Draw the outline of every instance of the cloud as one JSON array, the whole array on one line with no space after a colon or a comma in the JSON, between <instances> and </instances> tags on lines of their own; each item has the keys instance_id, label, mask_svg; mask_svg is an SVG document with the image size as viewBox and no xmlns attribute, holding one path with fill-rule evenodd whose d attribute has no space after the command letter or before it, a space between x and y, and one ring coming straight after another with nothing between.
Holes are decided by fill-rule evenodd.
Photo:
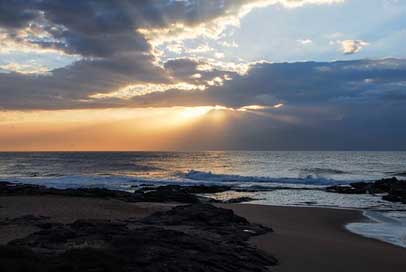
<instances>
[{"instance_id":1,"label":"cloud","mask_svg":"<svg viewBox=\"0 0 406 272\"><path fill-rule=\"evenodd\" d=\"M151 61L149 56L130 55L124 58L112 60L82 61L71 66L55 70L49 75L26 75L15 73L8 74L0 73L1 90L0 97L2 109L38 109L94 108L130 106L137 107L197 106L218 105L235 108L251 105L273 106L279 104L285 104L292 108L305 106L318 107L342 107L346 106L355 107L362 105L393 103L403 103L405 84L406 60L391 59L330 62L313 62L272 64L264 62L251 64L247 73L243 74L214 68L201 61L183 58L170 60L162 68L146 65Z\"/></svg>"},{"instance_id":2,"label":"cloud","mask_svg":"<svg viewBox=\"0 0 406 272\"><path fill-rule=\"evenodd\" d=\"M89 98L96 99L115 98L124 99L128 99L139 96L143 96L152 93L156 93L165 92L169 90L174 89L184 91L189 91L200 90L202 91L206 89L206 85L195 85L190 83L184 82L180 82L173 84L161 84L151 83L141 84L129 85L117 91L109 93L99 93L89 96Z\"/></svg>"},{"instance_id":3,"label":"cloud","mask_svg":"<svg viewBox=\"0 0 406 272\"><path fill-rule=\"evenodd\" d=\"M9 63L7 64L0 64L0 69L4 71L11 71L23 74L44 74L49 73L49 69L47 67L33 63L19 64L21 63Z\"/></svg>"},{"instance_id":4,"label":"cloud","mask_svg":"<svg viewBox=\"0 0 406 272\"><path fill-rule=\"evenodd\" d=\"M347 110L351 108L371 107L371 105L403 105L404 101L396 98L403 97L406 80L404 76L406 72L406 60L390 59L372 60L329 62L278 63L274 64L268 63L253 64L246 75L232 74L233 80L224 81L219 85L207 86L206 91L192 92L184 92L175 89L160 93L153 93L133 99L130 103L134 106L191 106L222 105L227 107L238 108L247 105L256 105L271 106L279 104L285 104L287 109L296 109L305 107L318 108L342 108ZM189 66L190 74L195 74L194 70ZM217 72L221 77L221 70ZM183 77L187 78L186 71Z\"/></svg>"},{"instance_id":5,"label":"cloud","mask_svg":"<svg viewBox=\"0 0 406 272\"><path fill-rule=\"evenodd\" d=\"M365 47L369 45L370 44L366 42L361 40L345 40L340 42L342 51L343 53L348 55L357 53L363 49Z\"/></svg>"},{"instance_id":6,"label":"cloud","mask_svg":"<svg viewBox=\"0 0 406 272\"><path fill-rule=\"evenodd\" d=\"M313 43L314 42L310 39L301 39L297 40L297 42L303 45L309 45Z\"/></svg>"},{"instance_id":7,"label":"cloud","mask_svg":"<svg viewBox=\"0 0 406 272\"><path fill-rule=\"evenodd\" d=\"M45 75L35 75L16 73L0 73L0 108L7 109L59 109L105 107L103 101L98 102L96 101L88 102L89 96L99 93L108 93L114 90L118 90L123 87L132 84L150 82L155 82L156 84L169 82L169 79L161 68L150 64L152 60L150 56L135 53L117 57L111 59L89 60L79 61L67 67L56 69ZM118 106L123 103L119 101L117 105L113 103L109 106Z\"/></svg>"},{"instance_id":8,"label":"cloud","mask_svg":"<svg viewBox=\"0 0 406 272\"><path fill-rule=\"evenodd\" d=\"M21 38L25 42L29 41L33 44L46 48L61 50L70 54L79 54L83 56L106 57L122 52L135 51L149 52L150 46L146 39L153 40L153 36L168 38L174 35L190 35L189 29L198 34L217 35L228 25L238 23L240 17L245 15L255 8L276 4L280 4L289 7L301 6L305 4L327 4L341 2L341 0L253 0L217 0L208 2L201 0L177 1L168 0L160 1L114 1L110 0L102 1L91 0L87 1L73 0L69 1L59 0L14 0L10 1L2 0L0 4L0 27L11 30L16 39L21 39L16 33L27 28L35 28L37 33L44 33L44 38L31 40ZM197 30L204 28L203 33Z\"/></svg>"},{"instance_id":9,"label":"cloud","mask_svg":"<svg viewBox=\"0 0 406 272\"><path fill-rule=\"evenodd\" d=\"M225 0L217 0L208 2L203 0L192 0L188 1L172 1L177 3L178 15L182 14L181 18L186 18L186 20L179 20L179 16L176 20L167 20L168 24L166 26L141 28L138 31L143 34L152 45L156 46L175 41L193 39L199 37L203 37L211 39L218 39L227 27L232 26L239 26L241 19L253 10L257 8L262 8L273 5L280 5L286 8L295 8L307 5L315 5L343 3L346 0Z\"/></svg>"},{"instance_id":10,"label":"cloud","mask_svg":"<svg viewBox=\"0 0 406 272\"><path fill-rule=\"evenodd\" d=\"M255 8L278 4L288 7L293 7L309 4L328 4L342 2L338 0L216 0L208 2L201 0L176 1L170 0L133 1L93 0L85 1L77 0L0 0L0 54L15 54L20 53L51 54L55 57L66 55L74 56L73 60L81 59L71 65L53 70L48 70L41 64L26 63L10 61L1 63L0 86L0 107L7 109L12 108L27 108L102 107L106 101L93 99L125 90L130 90L132 86L146 86L151 90L177 90L181 83L197 86L200 91L202 85L209 86L220 86L237 74L247 73L250 63L236 63L223 60L221 52L214 52L217 57L209 58L205 57L192 59L199 64L188 74L181 71L179 66L175 69L168 64L159 61L159 56L150 35L158 32L160 37L165 39L179 35L188 36L190 32L218 34L231 24L236 24L239 19ZM117 106L128 103L117 98L112 105ZM180 48L171 48L178 52Z\"/></svg>"},{"instance_id":11,"label":"cloud","mask_svg":"<svg viewBox=\"0 0 406 272\"><path fill-rule=\"evenodd\" d=\"M325 62L281 63L230 61L213 44L218 43L223 49L239 47L223 32L230 26L238 27L242 18L255 9L275 5L281 8L295 8L306 5L337 4L344 0L184 0L117 1L112 0L0 0L0 54L31 53L58 56L73 56L80 60L68 66L52 70L27 62L9 61L0 63L0 108L4 110L35 110L88 109L190 106L204 106L213 110L189 133L184 133L179 141L183 148L188 142L202 141L200 147L223 148L265 148L338 147L345 144L350 147L377 146L385 138L387 143L404 147L406 106L405 86L406 60L395 59ZM327 38L336 41L344 54L355 54L369 44L362 40L342 40L345 34L339 34ZM230 121L219 127L210 127L210 119L217 111L225 112ZM304 45L311 45L310 38L296 41ZM187 44L187 39L202 38L199 42ZM217 138L205 137L205 134L216 134Z\"/></svg>"}]
</instances>

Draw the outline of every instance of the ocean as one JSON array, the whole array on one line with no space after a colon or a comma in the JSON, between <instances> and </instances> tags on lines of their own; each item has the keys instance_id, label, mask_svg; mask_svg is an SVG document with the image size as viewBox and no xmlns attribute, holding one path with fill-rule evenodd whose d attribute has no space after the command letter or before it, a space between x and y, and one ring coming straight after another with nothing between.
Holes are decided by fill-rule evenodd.
<instances>
[{"instance_id":1,"label":"ocean","mask_svg":"<svg viewBox=\"0 0 406 272\"><path fill-rule=\"evenodd\" d=\"M38 183L58 187L95 186L102 186L118 189L125 189L138 183L164 184L169 183L185 184L192 183L231 183L236 186L247 186L251 185L272 186L276 184L314 186L344 184L356 181L367 181L396 176L400 178L406 177L406 152L361 152L299 151L214 151L210 152L64 152L0 153L0 179L7 180Z\"/></svg>"},{"instance_id":2,"label":"ocean","mask_svg":"<svg viewBox=\"0 0 406 272\"><path fill-rule=\"evenodd\" d=\"M257 199L252 203L269 205L303 206L363 209L371 221L347 225L349 229L355 232L406 247L406 205L384 201L379 196L365 195L345 195L326 192L322 190L325 186L345 184L357 181L372 181L393 176L406 179L406 152L300 151L210 151L206 152L38 152L0 153L0 180L5 181L38 184L59 188L98 187L130 191L140 185L156 185L177 184L185 186L199 184L229 184L240 191L213 195L220 200L243 195Z\"/></svg>"}]
</instances>

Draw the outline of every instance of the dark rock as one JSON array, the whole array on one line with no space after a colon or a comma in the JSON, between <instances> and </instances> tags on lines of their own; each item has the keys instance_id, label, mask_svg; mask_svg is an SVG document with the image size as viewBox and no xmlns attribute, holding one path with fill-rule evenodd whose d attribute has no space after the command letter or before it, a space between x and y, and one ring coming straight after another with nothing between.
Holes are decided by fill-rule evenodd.
<instances>
[{"instance_id":1,"label":"dark rock","mask_svg":"<svg viewBox=\"0 0 406 272\"><path fill-rule=\"evenodd\" d=\"M224 203L231 204L235 203L239 203L248 202L256 200L257 199L254 199L250 197L237 197L239 198L235 198L224 201Z\"/></svg>"},{"instance_id":2,"label":"dark rock","mask_svg":"<svg viewBox=\"0 0 406 272\"><path fill-rule=\"evenodd\" d=\"M406 198L402 198L402 197L390 194L382 196L382 199L387 201L394 202L401 202L405 204L406 204Z\"/></svg>"},{"instance_id":3,"label":"dark rock","mask_svg":"<svg viewBox=\"0 0 406 272\"><path fill-rule=\"evenodd\" d=\"M333 192L343 194L363 194L367 193L367 190L364 188L356 188L349 186L331 186L326 188L327 192Z\"/></svg>"},{"instance_id":4,"label":"dark rock","mask_svg":"<svg viewBox=\"0 0 406 272\"><path fill-rule=\"evenodd\" d=\"M167 200L175 202L184 203L198 203L200 198L194 194L202 194L217 193L227 191L232 188L228 186L206 186L202 185L196 186L189 186L169 185L166 186L161 186L152 188L150 187L145 187L141 188L134 193L142 193L145 199L150 202L162 202L162 200Z\"/></svg>"},{"instance_id":5,"label":"dark rock","mask_svg":"<svg viewBox=\"0 0 406 272\"><path fill-rule=\"evenodd\" d=\"M348 186L332 186L325 189L329 192L348 194L364 194L368 193L373 194L387 194L383 196L382 195L382 199L387 201L396 202L406 203L406 180L399 180L395 177L391 178L388 178L369 183L365 182L352 183Z\"/></svg>"},{"instance_id":6,"label":"dark rock","mask_svg":"<svg viewBox=\"0 0 406 272\"><path fill-rule=\"evenodd\" d=\"M143 187L135 191L134 193L122 191L105 189L106 188L90 188L62 189L48 188L44 186L21 184L5 182L0 182L0 196L31 195L57 195L75 197L84 197L110 199L117 199L129 202L166 202L189 203L197 203L204 198L196 196L196 194L225 192L231 188L227 186L185 186L173 185L154 187Z\"/></svg>"},{"instance_id":7,"label":"dark rock","mask_svg":"<svg viewBox=\"0 0 406 272\"><path fill-rule=\"evenodd\" d=\"M228 228L238 231L250 230L258 227L251 224L245 219L236 215L232 211L208 205L199 204L179 207L165 213L158 213L138 223L136 227L129 228L126 223L101 220L79 220L71 224L55 226L32 234L25 238L12 241L8 245L0 247L0 271L4 272L75 271L146 271L150 272L159 271L244 271L269 271L268 267L277 264L276 259L254 248L244 241L250 236L258 234L253 231L246 232L245 240L237 239L228 233L216 232L216 235L207 235L207 228ZM170 229L165 224L187 225L191 232L185 231Z\"/></svg>"},{"instance_id":8,"label":"dark rock","mask_svg":"<svg viewBox=\"0 0 406 272\"><path fill-rule=\"evenodd\" d=\"M26 216L24 216L19 217L10 219L8 218L0 222L1 225L27 225L38 226L42 225L51 218L46 216L24 215Z\"/></svg>"},{"instance_id":9,"label":"dark rock","mask_svg":"<svg viewBox=\"0 0 406 272\"><path fill-rule=\"evenodd\" d=\"M357 189L363 189L367 190L370 185L370 183L364 182L355 182L357 183L352 183L349 185Z\"/></svg>"},{"instance_id":10,"label":"dark rock","mask_svg":"<svg viewBox=\"0 0 406 272\"><path fill-rule=\"evenodd\" d=\"M136 191L134 194L139 199L144 202L168 202L189 203L199 203L199 198L193 194L190 193L183 189L183 187L174 185L169 185L167 186L162 186L154 188L144 188Z\"/></svg>"},{"instance_id":11,"label":"dark rock","mask_svg":"<svg viewBox=\"0 0 406 272\"><path fill-rule=\"evenodd\" d=\"M250 223L244 218L237 215L231 210L219 208L209 204L193 204L195 205L180 206L176 207L169 211L155 213L147 217L142 220L143 224L176 226L183 225L197 227L203 230L229 237L232 240L245 240L254 235L260 235L272 231L272 229L259 225Z\"/></svg>"},{"instance_id":12,"label":"dark rock","mask_svg":"<svg viewBox=\"0 0 406 272\"><path fill-rule=\"evenodd\" d=\"M158 212L151 215L141 221L148 224L154 224L158 223L167 225L171 225L216 226L222 226L226 225L235 224L248 225L249 223L245 218L235 215L233 211L227 209L219 208L209 204L198 204L194 205L180 206L174 208L169 211L163 212Z\"/></svg>"},{"instance_id":13,"label":"dark rock","mask_svg":"<svg viewBox=\"0 0 406 272\"><path fill-rule=\"evenodd\" d=\"M231 187L229 186L207 186L202 185L198 186L188 186L182 187L183 189L183 191L194 194L206 194L219 193L231 190Z\"/></svg>"},{"instance_id":14,"label":"dark rock","mask_svg":"<svg viewBox=\"0 0 406 272\"><path fill-rule=\"evenodd\" d=\"M0 182L0 196L30 195L57 195L77 197L86 197L107 198L111 198L120 199L128 201L132 201L135 200L133 194L128 192L112 190L101 188L88 188L66 189L61 189L49 188L44 186L36 185L25 184L4 182Z\"/></svg>"},{"instance_id":15,"label":"dark rock","mask_svg":"<svg viewBox=\"0 0 406 272\"><path fill-rule=\"evenodd\" d=\"M382 179L374 182L371 186L374 191L374 192L379 193L389 192L390 191L392 186L400 182L399 181L396 177L392 177L394 178Z\"/></svg>"},{"instance_id":16,"label":"dark rock","mask_svg":"<svg viewBox=\"0 0 406 272\"><path fill-rule=\"evenodd\" d=\"M398 176L406 177L406 172L399 172L401 173L396 173L393 175Z\"/></svg>"}]
</instances>

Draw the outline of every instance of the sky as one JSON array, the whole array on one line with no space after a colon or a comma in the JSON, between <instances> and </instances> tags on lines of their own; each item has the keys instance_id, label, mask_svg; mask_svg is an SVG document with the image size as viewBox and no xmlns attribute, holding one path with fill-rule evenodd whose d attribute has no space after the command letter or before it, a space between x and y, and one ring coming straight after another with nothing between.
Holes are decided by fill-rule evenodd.
<instances>
[{"instance_id":1,"label":"sky","mask_svg":"<svg viewBox=\"0 0 406 272\"><path fill-rule=\"evenodd\" d=\"M406 150L406 1L400 0L136 0L0 0L0 151L65 150L297 150Z\"/></svg>"}]
</instances>

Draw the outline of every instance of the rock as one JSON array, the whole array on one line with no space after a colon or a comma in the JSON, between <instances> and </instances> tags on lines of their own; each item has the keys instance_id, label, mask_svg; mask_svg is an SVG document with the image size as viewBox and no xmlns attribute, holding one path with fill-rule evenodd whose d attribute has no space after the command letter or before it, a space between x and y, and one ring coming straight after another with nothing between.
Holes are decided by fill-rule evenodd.
<instances>
[{"instance_id":1,"label":"rock","mask_svg":"<svg viewBox=\"0 0 406 272\"><path fill-rule=\"evenodd\" d=\"M199 201L198 197L193 194L183 190L181 186L171 185L167 186L162 186L154 188L145 188L135 191L134 193L141 201L146 202L167 202L190 203L198 203Z\"/></svg>"},{"instance_id":2,"label":"rock","mask_svg":"<svg viewBox=\"0 0 406 272\"><path fill-rule=\"evenodd\" d=\"M57 195L77 197L87 197L106 198L110 198L121 199L127 201L134 201L134 194L127 192L114 190L110 190L102 188L88 188L66 189L61 189L49 188L44 186L36 185L25 184L4 182L0 182L0 196L29 195Z\"/></svg>"},{"instance_id":3,"label":"rock","mask_svg":"<svg viewBox=\"0 0 406 272\"><path fill-rule=\"evenodd\" d=\"M197 186L186 186L182 187L183 191L194 194L208 194L219 193L231 190L231 187L229 186L221 186L215 185L217 186L210 186L201 185Z\"/></svg>"},{"instance_id":4,"label":"rock","mask_svg":"<svg viewBox=\"0 0 406 272\"><path fill-rule=\"evenodd\" d=\"M366 189L364 190L368 189L369 185L370 187L370 183L364 182L357 182L355 183L351 183L350 186L355 188L358 189Z\"/></svg>"},{"instance_id":5,"label":"rock","mask_svg":"<svg viewBox=\"0 0 406 272\"><path fill-rule=\"evenodd\" d=\"M245 219L236 215L232 211L203 204L177 207L165 213L157 213L144 220L137 222L131 221L135 225L130 228L127 223L102 220L79 220L71 224L54 226L32 234L25 238L12 241L8 245L0 247L0 271L4 272L75 271L138 271L142 272L167 271L222 271L229 272L240 271L244 272L253 271L263 272L268 271L268 267L277 264L277 259L256 249L245 242L250 236L259 234L251 228L256 228ZM217 231L215 235L208 235L206 228L215 229L226 229L244 232L246 240L238 239L228 233ZM187 226L188 231L181 231L181 226ZM175 225L178 229L172 229L166 224Z\"/></svg>"},{"instance_id":6,"label":"rock","mask_svg":"<svg viewBox=\"0 0 406 272\"><path fill-rule=\"evenodd\" d=\"M394 202L404 202L402 203L406 204L406 198L404 199L402 199L402 197L390 194L382 196L382 199L387 201Z\"/></svg>"},{"instance_id":7,"label":"rock","mask_svg":"<svg viewBox=\"0 0 406 272\"><path fill-rule=\"evenodd\" d=\"M260 235L272 231L272 229L259 225L250 223L244 218L237 215L231 210L219 208L209 204L193 204L195 205L180 206L176 207L169 211L155 213L141 220L145 224L155 225L184 226L190 226L195 227L214 233L229 237L232 240L245 240L254 235Z\"/></svg>"},{"instance_id":8,"label":"rock","mask_svg":"<svg viewBox=\"0 0 406 272\"><path fill-rule=\"evenodd\" d=\"M50 223L47 221L51 218L49 217L45 216L27 215L19 217L10 219L11 218L6 218L5 220L1 221L0 220L0 225L23 225L40 226Z\"/></svg>"},{"instance_id":9,"label":"rock","mask_svg":"<svg viewBox=\"0 0 406 272\"><path fill-rule=\"evenodd\" d=\"M383 196L382 195L382 199L387 201L396 202L406 203L406 180L399 180L395 177L378 180L374 182L364 182L352 183L348 186L332 186L325 189L329 192L332 192L346 194L364 194L368 193L373 194L387 194Z\"/></svg>"},{"instance_id":10,"label":"rock","mask_svg":"<svg viewBox=\"0 0 406 272\"><path fill-rule=\"evenodd\" d=\"M376 181L372 184L371 183L372 190L376 193L385 193L390 191L392 186L400 181L395 177L392 178L384 179L383 179Z\"/></svg>"},{"instance_id":11,"label":"rock","mask_svg":"<svg viewBox=\"0 0 406 272\"><path fill-rule=\"evenodd\" d=\"M326 190L328 192L333 192L343 194L363 194L367 193L367 190L364 188L355 188L351 186L329 186L331 187L327 187Z\"/></svg>"},{"instance_id":12,"label":"rock","mask_svg":"<svg viewBox=\"0 0 406 272\"><path fill-rule=\"evenodd\" d=\"M21 195L56 195L76 197L85 197L109 199L117 199L129 202L166 202L189 203L199 203L204 198L196 196L196 194L225 192L231 188L227 186L185 186L173 185L154 187L143 187L137 190L133 193L129 192L115 190L111 190L103 188L88 188L62 189L48 188L44 186L21 184L5 182L0 182L0 196Z\"/></svg>"},{"instance_id":13,"label":"rock","mask_svg":"<svg viewBox=\"0 0 406 272\"><path fill-rule=\"evenodd\" d=\"M224 203L229 204L237 203L250 202L256 200L256 199L249 197L237 197L239 198L235 198L224 201Z\"/></svg>"},{"instance_id":14,"label":"rock","mask_svg":"<svg viewBox=\"0 0 406 272\"><path fill-rule=\"evenodd\" d=\"M197 204L195 205L179 206L174 208L169 211L163 212L158 212L151 215L142 220L144 223L151 224L156 224L157 222L161 224L172 225L180 225L207 226L222 226L226 225L235 224L248 225L249 223L245 218L235 215L233 211L227 209L219 208L209 204Z\"/></svg>"}]
</instances>

